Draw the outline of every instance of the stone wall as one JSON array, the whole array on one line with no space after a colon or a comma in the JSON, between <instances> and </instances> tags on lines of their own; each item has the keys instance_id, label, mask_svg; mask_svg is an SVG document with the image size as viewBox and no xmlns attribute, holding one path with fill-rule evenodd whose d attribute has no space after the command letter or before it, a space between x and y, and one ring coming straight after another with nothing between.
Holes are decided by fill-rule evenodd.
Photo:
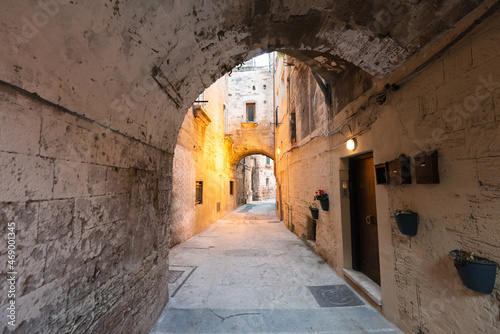
<instances>
[{"instance_id":1,"label":"stone wall","mask_svg":"<svg viewBox=\"0 0 500 334\"><path fill-rule=\"evenodd\" d=\"M272 81L273 73L268 69L258 69L250 67L245 72L235 71L230 75L226 75L209 87L199 99L209 101L202 104L203 110L207 117L195 116L196 111L191 108L186 115L180 131L174 156L172 205L170 211L169 220L171 231L170 242L171 248L203 230L218 219L238 206L252 200L260 200L273 197L272 186L266 187L266 181L274 172L272 166L265 167L265 157L261 156L257 165L254 158L247 157L241 160L243 167L238 168L241 156L253 151L260 151L272 154L274 137L272 129L273 116L272 91ZM246 122L246 102L256 103L255 122ZM203 182L203 204L195 204L195 184L198 180ZM230 181L233 181L233 195L229 194ZM275 184L274 177L270 183Z\"/></svg>"},{"instance_id":2,"label":"stone wall","mask_svg":"<svg viewBox=\"0 0 500 334\"><path fill-rule=\"evenodd\" d=\"M294 148L290 140L290 113L294 107L298 114L313 101L312 75L300 65L293 68L278 67L277 83L281 72L290 77L290 97L285 94L284 101L291 99L288 111L281 103L280 116L283 124L277 129L277 141L281 151L277 158L277 181L280 185L285 224L304 239L307 234L308 206L318 188L324 189L330 194L330 212L321 211L317 229L316 251L342 275L342 270L351 266L349 219L349 206L340 194L340 180L348 177L348 158L364 152L373 152L375 164L391 160L403 153L412 157L421 152L436 149L438 153L440 184L430 185L416 184L414 168L412 164L412 185L376 185L376 193L381 274L382 312L407 333L496 333L500 325L500 280L497 275L495 289L491 295L476 293L464 287L447 252L458 248L465 249L500 263L500 204L500 182L498 176L500 161L500 60L500 30L497 25L500 15L487 20L435 60L414 73L401 70L386 78L386 82L398 84L400 90L387 92L387 101L382 105L373 102L382 87L368 92L342 110L320 106L313 109L316 130L311 125L311 117L297 117L297 143ZM396 225L393 211L403 209L419 212L418 234L414 237L402 236ZM351 135L357 138L358 148L352 153L345 148L345 142ZM315 122L319 118L329 122Z\"/></svg>"},{"instance_id":3,"label":"stone wall","mask_svg":"<svg viewBox=\"0 0 500 334\"><path fill-rule=\"evenodd\" d=\"M273 160L265 156L259 155L256 155L245 158L251 164L252 168L252 184L253 200L258 201L270 199L276 197L276 180L274 174L274 164ZM268 165L267 160L270 160Z\"/></svg>"},{"instance_id":4,"label":"stone wall","mask_svg":"<svg viewBox=\"0 0 500 334\"><path fill-rule=\"evenodd\" d=\"M0 121L2 128L0 135L0 223L2 236L7 236L7 223L15 222L16 228L17 254L16 315L17 333L41 333L58 332L77 333L104 332L111 328L118 332L142 332L142 328L150 326L160 314L168 299L168 292L164 287L168 277L168 234L165 213L169 204L172 155L165 151L76 114L6 85L0 85ZM3 324L6 310L7 284L0 284ZM6 247L0 247L0 262L7 263ZM6 283L6 271L1 271L0 280ZM0 332L5 333L8 327L1 325ZM152 308L152 312L144 313L140 310Z\"/></svg>"},{"instance_id":5,"label":"stone wall","mask_svg":"<svg viewBox=\"0 0 500 334\"><path fill-rule=\"evenodd\" d=\"M207 87L236 65L266 50L289 50L331 81L345 70L355 79L382 84L377 78L389 75L404 64L403 72L413 69L412 58L425 48L425 57L431 57L438 49L430 47L438 36L449 41L496 7L496 0L474 1L456 0L439 3L422 2L387 7L385 3L368 1L353 6L348 0L333 3L293 1L285 3L260 1L165 1L97 3L57 0L38 2L20 0L2 4L0 39L1 46L0 79L6 92L2 97L2 112L9 121L2 121L0 134L2 199L0 205L4 212L1 220L26 219L42 231L65 221L65 217L43 218L41 202L63 201L76 202L90 198L98 204L90 213L82 213L81 223L89 224L98 241L79 244L82 251L57 261L69 263L63 270L56 266L33 267L33 275L20 277L18 301L20 310L18 332L99 332L111 328L116 332L145 332L152 327L167 300L167 268L168 230L165 218L172 181L172 159L179 131L185 115L195 98ZM46 252L60 251L75 242L62 235L56 239L32 241L34 231L25 234L19 229L19 257L45 260ZM347 91L340 104L346 104L372 86L363 85ZM114 194L113 200L126 202L127 217L113 214L118 206L104 200ZM120 244L127 252L117 263L111 259L96 265L93 261L99 256L120 256ZM42 121L51 110L63 116L53 123ZM21 95L5 87L11 85L30 92L33 96ZM115 222L124 220L128 228L115 231ZM39 282L42 269L47 281L58 278L46 286ZM115 271L103 271L107 263L113 263ZM109 255L110 244L119 249ZM390 22L378 22L390 14Z\"/></svg>"},{"instance_id":6,"label":"stone wall","mask_svg":"<svg viewBox=\"0 0 500 334\"><path fill-rule=\"evenodd\" d=\"M232 151L232 145L225 145L224 126L224 107L228 94L228 77L224 76L204 91L204 99L210 102L203 104L203 109L209 119L202 120L202 116L195 116L192 107L187 113L180 131L174 154L172 205L170 211L170 219L171 237L170 245L173 246L186 240L198 233L242 203L238 201L240 185L242 175L238 175L238 170L232 170L230 162ZM195 182L203 181L203 202L195 205L196 193ZM233 194L230 195L230 181L233 181Z\"/></svg>"},{"instance_id":7,"label":"stone wall","mask_svg":"<svg viewBox=\"0 0 500 334\"><path fill-rule=\"evenodd\" d=\"M269 68L261 69L257 68L253 70L251 68L244 71L233 71L229 78L229 84L228 108L229 114L229 132L234 142L233 149L233 163L237 163L242 158L246 156L258 153L264 154L273 157L274 151L274 127L273 98L273 73ZM255 120L252 122L247 122L247 112L246 107L247 103L255 103Z\"/></svg>"}]
</instances>

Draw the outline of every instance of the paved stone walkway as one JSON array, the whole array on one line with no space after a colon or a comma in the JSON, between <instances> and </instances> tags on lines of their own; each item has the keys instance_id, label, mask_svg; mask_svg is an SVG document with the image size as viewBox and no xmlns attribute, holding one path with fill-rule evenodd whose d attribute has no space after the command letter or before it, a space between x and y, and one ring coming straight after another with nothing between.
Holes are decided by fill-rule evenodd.
<instances>
[{"instance_id":1,"label":"paved stone walkway","mask_svg":"<svg viewBox=\"0 0 500 334\"><path fill-rule=\"evenodd\" d=\"M170 301L151 333L155 334L172 333L370 333L402 333L397 328L366 303L319 257L277 220L274 211L274 201L253 202L237 209L204 231L171 251L170 256Z\"/></svg>"}]
</instances>

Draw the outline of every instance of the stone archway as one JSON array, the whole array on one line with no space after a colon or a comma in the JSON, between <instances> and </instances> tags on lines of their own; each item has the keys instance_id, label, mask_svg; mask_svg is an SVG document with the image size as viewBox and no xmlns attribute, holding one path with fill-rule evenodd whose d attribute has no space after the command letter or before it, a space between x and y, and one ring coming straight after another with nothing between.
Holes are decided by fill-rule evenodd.
<instances>
[{"instance_id":1,"label":"stone archway","mask_svg":"<svg viewBox=\"0 0 500 334\"><path fill-rule=\"evenodd\" d=\"M274 160L274 155L272 151L269 151L261 149L252 149L250 150L246 150L243 152L239 152L232 155L231 162L232 166L236 165L238 162L247 157L253 155L263 155L270 158L272 160Z\"/></svg>"},{"instance_id":2,"label":"stone archway","mask_svg":"<svg viewBox=\"0 0 500 334\"><path fill-rule=\"evenodd\" d=\"M1 56L0 68L2 116L0 214L2 222L14 222L18 225L19 307L31 312L18 314L18 332L58 331L79 332L99 332L112 327L118 332L144 332L153 325L169 298L165 282L168 265L168 227L165 223L171 187L172 154L185 112L202 90L236 65L264 51L282 50L305 62L323 78L335 92L333 105L337 110L375 85L385 83L381 80L472 12L476 18L494 2L472 2L460 0L431 4L427 2L385 4L372 1L354 5L348 0L333 3L293 1L287 3L249 0L216 2L176 1L121 2L94 4L52 0L33 5L31 1L20 1L2 5L0 41L5 47Z\"/></svg>"}]
</instances>

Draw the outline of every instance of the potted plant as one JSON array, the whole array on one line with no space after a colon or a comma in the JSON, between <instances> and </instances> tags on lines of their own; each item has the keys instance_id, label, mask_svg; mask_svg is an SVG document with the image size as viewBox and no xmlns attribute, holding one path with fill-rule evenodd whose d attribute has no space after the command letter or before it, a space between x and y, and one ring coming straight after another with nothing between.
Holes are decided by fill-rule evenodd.
<instances>
[{"instance_id":1,"label":"potted plant","mask_svg":"<svg viewBox=\"0 0 500 334\"><path fill-rule=\"evenodd\" d=\"M327 193L323 190L319 189L316 193L314 200L318 200L320 202L322 210L324 211L328 211L329 209L329 197Z\"/></svg>"},{"instance_id":2,"label":"potted plant","mask_svg":"<svg viewBox=\"0 0 500 334\"><path fill-rule=\"evenodd\" d=\"M417 234L418 220L418 214L414 212L405 210L396 210L395 213L396 222L399 229L402 234L410 236L414 236Z\"/></svg>"},{"instance_id":3,"label":"potted plant","mask_svg":"<svg viewBox=\"0 0 500 334\"><path fill-rule=\"evenodd\" d=\"M449 253L454 260L454 264L463 283L469 289L486 294L491 294L495 283L497 264L485 258L477 256L474 253L461 250L453 250Z\"/></svg>"},{"instance_id":4,"label":"potted plant","mask_svg":"<svg viewBox=\"0 0 500 334\"><path fill-rule=\"evenodd\" d=\"M318 219L319 217L319 209L316 208L316 204L314 203L313 203L309 206L310 212L311 210L312 218L314 219Z\"/></svg>"}]
</instances>

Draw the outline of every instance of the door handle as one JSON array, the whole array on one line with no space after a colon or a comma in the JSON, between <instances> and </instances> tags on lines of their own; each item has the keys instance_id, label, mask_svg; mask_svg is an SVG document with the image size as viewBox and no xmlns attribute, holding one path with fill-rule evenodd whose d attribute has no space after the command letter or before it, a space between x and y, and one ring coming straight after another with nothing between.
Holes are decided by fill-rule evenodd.
<instances>
[{"instance_id":1,"label":"door handle","mask_svg":"<svg viewBox=\"0 0 500 334\"><path fill-rule=\"evenodd\" d=\"M370 215L366 216L365 220L367 224L376 224L375 217L374 217Z\"/></svg>"}]
</instances>

